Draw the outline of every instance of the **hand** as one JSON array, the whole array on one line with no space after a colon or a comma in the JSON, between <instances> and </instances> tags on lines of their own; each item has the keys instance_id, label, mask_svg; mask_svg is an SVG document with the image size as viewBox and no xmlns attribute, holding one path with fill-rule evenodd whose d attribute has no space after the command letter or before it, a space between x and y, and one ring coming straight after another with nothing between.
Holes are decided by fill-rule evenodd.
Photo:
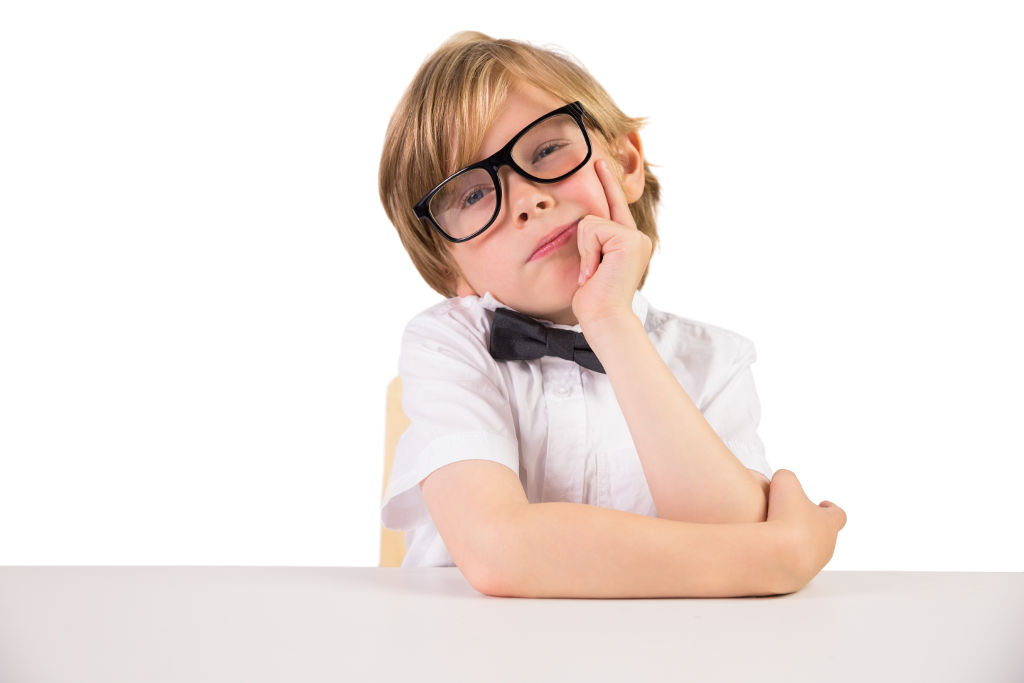
<instances>
[{"instance_id":1,"label":"hand","mask_svg":"<svg viewBox=\"0 0 1024 683\"><path fill-rule=\"evenodd\" d=\"M580 220L577 232L578 246L581 255L580 283L572 302L573 311L585 334L587 325L598 320L632 315L632 301L651 256L652 246L651 239L638 230L619 182L604 159L595 162L594 168L603 187L608 204L610 219L589 215Z\"/></svg>"},{"instance_id":2,"label":"hand","mask_svg":"<svg viewBox=\"0 0 1024 683\"><path fill-rule=\"evenodd\" d=\"M845 525L847 517L843 509L828 500L816 505L806 496L795 474L788 470L782 469L775 472L770 485L767 517L766 522L779 528L783 539L784 564L788 567L788 581L784 592L794 592L805 586L826 565L833 555L838 533Z\"/></svg>"}]
</instances>

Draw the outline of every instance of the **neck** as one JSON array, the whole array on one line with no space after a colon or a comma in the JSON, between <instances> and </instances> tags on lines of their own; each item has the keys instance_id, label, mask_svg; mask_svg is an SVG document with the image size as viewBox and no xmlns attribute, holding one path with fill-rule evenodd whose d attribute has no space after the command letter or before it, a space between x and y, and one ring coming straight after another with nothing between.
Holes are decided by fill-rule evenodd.
<instances>
[{"instance_id":1,"label":"neck","mask_svg":"<svg viewBox=\"0 0 1024 683\"><path fill-rule=\"evenodd\" d=\"M561 325L567 325L572 326L578 324L578 321L570 306L569 308L552 314L547 316L543 316L543 319L548 320L553 323Z\"/></svg>"}]
</instances>

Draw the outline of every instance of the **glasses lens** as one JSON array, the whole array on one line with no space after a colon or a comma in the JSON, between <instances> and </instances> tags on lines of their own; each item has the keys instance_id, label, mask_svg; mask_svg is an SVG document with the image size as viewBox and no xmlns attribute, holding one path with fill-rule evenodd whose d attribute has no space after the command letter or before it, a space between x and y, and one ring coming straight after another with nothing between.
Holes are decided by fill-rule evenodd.
<instances>
[{"instance_id":1,"label":"glasses lens","mask_svg":"<svg viewBox=\"0 0 1024 683\"><path fill-rule=\"evenodd\" d=\"M429 211L436 222L448 235L456 239L462 239L475 233L488 224L496 212L496 190L491 175L484 169L477 168L469 170L450 179L434 194L429 203Z\"/></svg>"},{"instance_id":2,"label":"glasses lens","mask_svg":"<svg viewBox=\"0 0 1024 683\"><path fill-rule=\"evenodd\" d=\"M512 156L516 164L529 174L542 179L554 179L574 171L587 156L588 148L584 134L576 119L567 114L559 114L543 120L532 127L518 140L512 150Z\"/></svg>"}]
</instances>

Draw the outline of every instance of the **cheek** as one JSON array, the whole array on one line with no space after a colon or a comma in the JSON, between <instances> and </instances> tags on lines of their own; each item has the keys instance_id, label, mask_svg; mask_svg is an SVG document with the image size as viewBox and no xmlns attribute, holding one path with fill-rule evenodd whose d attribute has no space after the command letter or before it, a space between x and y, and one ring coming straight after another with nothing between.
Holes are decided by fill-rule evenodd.
<instances>
[{"instance_id":1,"label":"cheek","mask_svg":"<svg viewBox=\"0 0 1024 683\"><path fill-rule=\"evenodd\" d=\"M566 185L563 199L580 205L590 214L605 218L610 216L607 199L599 178L598 178L592 162L567 180L572 182Z\"/></svg>"},{"instance_id":2,"label":"cheek","mask_svg":"<svg viewBox=\"0 0 1024 683\"><path fill-rule=\"evenodd\" d=\"M509 254L514 252L501 238L501 234L496 230L492 235L478 237L466 245L452 250L453 260L471 285L477 288L491 288L508 277Z\"/></svg>"}]
</instances>

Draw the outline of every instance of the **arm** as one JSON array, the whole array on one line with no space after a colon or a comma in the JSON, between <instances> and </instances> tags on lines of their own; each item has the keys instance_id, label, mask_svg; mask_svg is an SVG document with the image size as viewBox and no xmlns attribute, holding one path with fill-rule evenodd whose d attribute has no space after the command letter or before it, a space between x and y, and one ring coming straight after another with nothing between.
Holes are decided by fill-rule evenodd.
<instances>
[{"instance_id":1,"label":"arm","mask_svg":"<svg viewBox=\"0 0 1024 683\"><path fill-rule=\"evenodd\" d=\"M630 312L628 316L601 319L591 324L585 334L605 368L637 449L659 516L670 520L709 522L764 521L767 502L763 485L728 449L681 386L655 349L638 318Z\"/></svg>"},{"instance_id":2,"label":"arm","mask_svg":"<svg viewBox=\"0 0 1024 683\"><path fill-rule=\"evenodd\" d=\"M660 518L699 522L753 522L765 520L766 502L765 486L728 449L666 366L631 308L633 294L650 258L650 240L636 229L621 187L602 161L595 166L608 198L610 220L588 216L580 222L578 237L581 256L581 283L572 303L586 338L603 364L629 428Z\"/></svg>"},{"instance_id":3,"label":"arm","mask_svg":"<svg viewBox=\"0 0 1024 683\"><path fill-rule=\"evenodd\" d=\"M779 511L770 522L717 524L679 522L581 504L565 503L528 504L517 476L507 468L489 461L461 461L438 469L420 484L430 512L452 557L469 582L481 593L495 596L605 598L672 597L734 597L792 592L804 586L829 559L841 524L836 512L816 509L794 486L795 478L776 477L789 488L779 488Z\"/></svg>"},{"instance_id":4,"label":"arm","mask_svg":"<svg viewBox=\"0 0 1024 683\"><path fill-rule=\"evenodd\" d=\"M507 563L504 581L492 586L493 594L537 597L643 598L648 597L735 597L768 595L787 592L789 572L783 541L774 528L754 523L706 524L668 520L587 505L564 503L546 503L525 506L508 523L518 530L516 537L533 539L519 548L518 562Z\"/></svg>"},{"instance_id":5,"label":"arm","mask_svg":"<svg viewBox=\"0 0 1024 683\"><path fill-rule=\"evenodd\" d=\"M770 480L759 472L748 469L748 473L752 476L756 483L761 489L766 501L768 500L770 488ZM761 520L755 520L758 521L763 521L763 517Z\"/></svg>"}]
</instances>

